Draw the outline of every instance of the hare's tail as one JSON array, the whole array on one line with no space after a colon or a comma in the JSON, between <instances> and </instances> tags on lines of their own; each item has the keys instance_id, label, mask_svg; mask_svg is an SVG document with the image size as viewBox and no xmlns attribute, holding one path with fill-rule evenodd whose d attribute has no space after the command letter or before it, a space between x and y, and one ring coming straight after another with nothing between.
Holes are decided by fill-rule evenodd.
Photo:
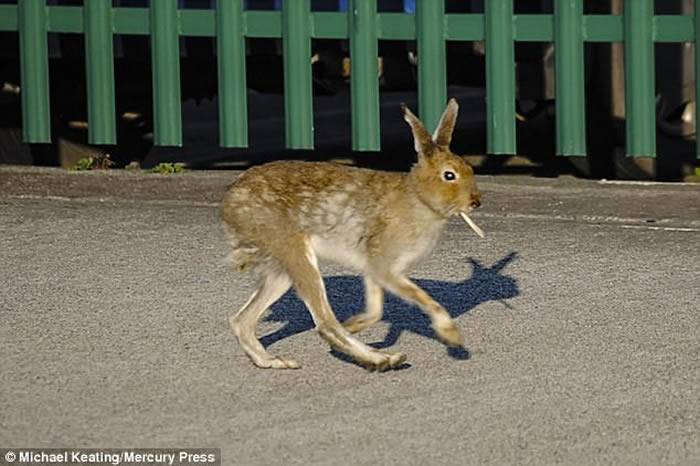
<instances>
[{"instance_id":1,"label":"hare's tail","mask_svg":"<svg viewBox=\"0 0 700 466\"><path fill-rule=\"evenodd\" d=\"M240 241L232 231L227 231L228 240L231 247L231 251L224 260L235 269L241 272L250 271L265 262L265 258L263 253L257 246Z\"/></svg>"},{"instance_id":2,"label":"hare's tail","mask_svg":"<svg viewBox=\"0 0 700 466\"><path fill-rule=\"evenodd\" d=\"M225 261L238 271L243 272L248 271L255 267L258 263L256 255L256 251L248 248L238 248L233 250L226 256Z\"/></svg>"}]
</instances>

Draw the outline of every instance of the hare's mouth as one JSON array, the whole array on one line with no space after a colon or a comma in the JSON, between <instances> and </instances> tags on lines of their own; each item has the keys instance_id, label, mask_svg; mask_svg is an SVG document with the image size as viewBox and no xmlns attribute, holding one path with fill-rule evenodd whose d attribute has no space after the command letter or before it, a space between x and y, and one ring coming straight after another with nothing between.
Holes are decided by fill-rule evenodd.
<instances>
[{"instance_id":1,"label":"hare's mouth","mask_svg":"<svg viewBox=\"0 0 700 466\"><path fill-rule=\"evenodd\" d=\"M459 214L462 218L467 224L480 238L484 238L485 237L485 233L484 232L464 211L460 211Z\"/></svg>"}]
</instances>

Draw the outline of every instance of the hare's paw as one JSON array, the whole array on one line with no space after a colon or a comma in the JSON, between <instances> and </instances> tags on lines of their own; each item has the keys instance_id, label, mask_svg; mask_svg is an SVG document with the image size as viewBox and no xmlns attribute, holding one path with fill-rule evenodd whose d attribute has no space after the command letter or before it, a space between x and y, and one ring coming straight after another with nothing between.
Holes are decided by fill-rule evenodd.
<instances>
[{"instance_id":1,"label":"hare's paw","mask_svg":"<svg viewBox=\"0 0 700 466\"><path fill-rule=\"evenodd\" d=\"M406 360L406 355L399 352L393 352L381 350L378 350L373 353L371 358L363 361L359 361L365 368L371 371L384 371L397 368L403 364Z\"/></svg>"},{"instance_id":2,"label":"hare's paw","mask_svg":"<svg viewBox=\"0 0 700 466\"><path fill-rule=\"evenodd\" d=\"M381 353L389 357L389 368L396 368L404 364L407 358L406 355L400 352L396 352L384 350L377 350Z\"/></svg>"},{"instance_id":3,"label":"hare's paw","mask_svg":"<svg viewBox=\"0 0 700 466\"><path fill-rule=\"evenodd\" d=\"M354 316L349 319L343 323L344 328L352 333L356 333L376 323L380 318L379 316L375 316L367 313L362 313Z\"/></svg>"},{"instance_id":4,"label":"hare's paw","mask_svg":"<svg viewBox=\"0 0 700 466\"><path fill-rule=\"evenodd\" d=\"M370 370L379 370L381 371L391 369L401 365L406 360L406 356L400 353L376 350L360 342L353 337L344 329L337 325L323 325L318 327L318 331L321 337L325 339L334 349L352 357L356 362Z\"/></svg>"},{"instance_id":5,"label":"hare's paw","mask_svg":"<svg viewBox=\"0 0 700 466\"><path fill-rule=\"evenodd\" d=\"M451 347L463 347L464 341L460 331L452 319L447 320L441 320L433 323L432 327L440 340L447 345Z\"/></svg>"},{"instance_id":6,"label":"hare's paw","mask_svg":"<svg viewBox=\"0 0 700 466\"><path fill-rule=\"evenodd\" d=\"M302 368L300 364L294 360L287 358L281 357L272 356L264 358L254 358L253 362L256 366L261 368L282 369L297 369Z\"/></svg>"}]
</instances>

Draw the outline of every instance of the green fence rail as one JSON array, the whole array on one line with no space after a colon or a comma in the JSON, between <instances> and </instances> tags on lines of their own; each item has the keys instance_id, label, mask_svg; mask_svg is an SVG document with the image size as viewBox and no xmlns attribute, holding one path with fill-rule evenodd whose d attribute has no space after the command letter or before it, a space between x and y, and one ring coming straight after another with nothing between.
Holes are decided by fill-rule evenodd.
<instances>
[{"instance_id":1,"label":"green fence rail","mask_svg":"<svg viewBox=\"0 0 700 466\"><path fill-rule=\"evenodd\" d=\"M89 142L99 144L116 144L116 126L112 35L150 35L151 42L155 145L182 145L182 132L178 36L215 37L217 42L220 146L244 148L248 146L246 109L245 38L278 38L283 40L284 62L286 140L287 148L311 149L314 143L311 67L311 39L349 39L352 68L351 77L352 141L355 151L380 150L379 93L377 74L377 45L379 40L417 40L418 58L418 96L420 116L429 128L436 126L447 97L445 41L485 41L487 86L487 152L494 154L516 154L516 137L514 41L554 42L555 48L557 154L586 156L584 77L584 42L623 42L625 46L627 155L634 156L655 156L654 42L695 42L700 30L700 7L693 16L654 15L653 0L625 0L624 15L583 15L583 0L554 0L554 14L513 14L513 0L486 0L484 14L446 14L442 0L418 0L416 14L378 13L376 0L351 0L348 12L311 12L309 0L284 0L282 11L243 10L242 0L219 0L215 10L178 9L176 0L151 1L151 8L112 7L112 0L88 0L84 6L47 6L45 0L18 0L17 5L0 5L0 31L19 31L23 133L26 142L51 142L47 33L81 33L85 35ZM700 47L695 47L695 71L700 72ZM700 96L700 79L695 82Z\"/></svg>"}]
</instances>

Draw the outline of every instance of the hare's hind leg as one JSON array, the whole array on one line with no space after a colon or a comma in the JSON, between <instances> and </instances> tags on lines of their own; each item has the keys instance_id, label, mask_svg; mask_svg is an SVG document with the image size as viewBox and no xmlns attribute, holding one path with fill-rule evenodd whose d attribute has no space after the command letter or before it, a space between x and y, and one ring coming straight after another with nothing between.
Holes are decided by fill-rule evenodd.
<instances>
[{"instance_id":1,"label":"hare's hind leg","mask_svg":"<svg viewBox=\"0 0 700 466\"><path fill-rule=\"evenodd\" d=\"M284 272L276 271L270 271L262 277L259 287L244 306L234 315L230 319L230 324L242 348L256 366L263 368L295 369L301 367L296 361L289 359L274 356L268 353L257 338L255 328L258 321L267 308L280 298L291 286L291 280Z\"/></svg>"},{"instance_id":2,"label":"hare's hind leg","mask_svg":"<svg viewBox=\"0 0 700 466\"><path fill-rule=\"evenodd\" d=\"M382 370L391 368L401 365L406 359L405 354L375 350L356 339L345 329L341 326L332 310L325 291L325 287L319 270L315 253L309 246L305 238L299 238L294 247L290 247L286 249L284 264L291 278L299 296L305 303L311 313L319 334L335 349L350 356L369 369L377 369Z\"/></svg>"},{"instance_id":3,"label":"hare's hind leg","mask_svg":"<svg viewBox=\"0 0 700 466\"><path fill-rule=\"evenodd\" d=\"M383 290L374 280L367 276L364 277L365 293L365 310L361 313L353 316L343 323L343 326L352 333L358 332L380 321L383 315Z\"/></svg>"}]
</instances>

